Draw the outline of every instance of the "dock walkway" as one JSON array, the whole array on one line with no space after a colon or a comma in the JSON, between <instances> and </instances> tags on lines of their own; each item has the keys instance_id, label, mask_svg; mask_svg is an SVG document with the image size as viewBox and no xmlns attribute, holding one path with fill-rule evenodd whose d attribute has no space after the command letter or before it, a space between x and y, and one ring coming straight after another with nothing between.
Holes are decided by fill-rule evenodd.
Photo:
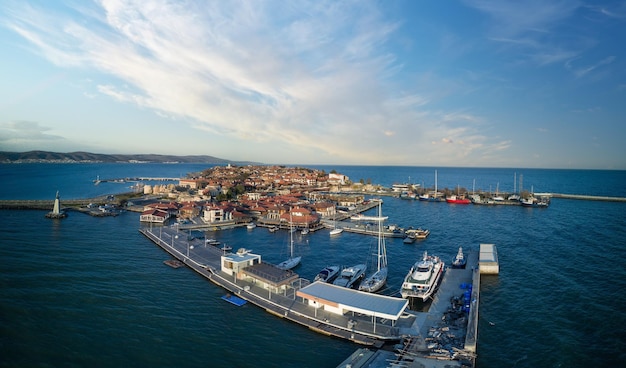
<instances>
[{"instance_id":1,"label":"dock walkway","mask_svg":"<svg viewBox=\"0 0 626 368\"><path fill-rule=\"evenodd\" d=\"M427 312L405 311L395 323L389 320L372 320L371 316L350 312L341 315L311 306L303 299L295 295L298 290L310 284L309 280L299 278L281 293L276 293L251 282L240 279L222 272L220 263L223 251L198 239L188 241L184 233L177 233L175 228L160 227L156 229L142 228L140 232L172 256L212 282L238 297L261 308L275 316L301 324L316 332L348 340L362 345L379 348L388 343L404 341L407 347L402 354L392 353L392 360L413 359L431 356L440 349L431 346L434 340L433 331L440 331L435 335L446 336L454 336L456 353L471 357L474 350L466 342L467 337L476 336L478 303L472 303L469 320L467 314L458 314L463 318L449 319L442 323L443 317L448 316L452 299L461 297L464 291L459 285L472 284L476 267L478 256L478 252L468 252L468 269L448 269L442 279L440 287ZM437 356L437 359L452 359L452 357ZM380 354L384 354L385 350L380 350ZM471 318L473 312L476 318Z\"/></svg>"}]
</instances>

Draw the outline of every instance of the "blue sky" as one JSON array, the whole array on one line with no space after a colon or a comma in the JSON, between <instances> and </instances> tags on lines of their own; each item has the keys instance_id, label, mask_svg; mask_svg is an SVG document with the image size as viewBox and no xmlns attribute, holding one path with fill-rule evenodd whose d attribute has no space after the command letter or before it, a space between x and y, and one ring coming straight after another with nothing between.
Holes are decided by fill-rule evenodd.
<instances>
[{"instance_id":1,"label":"blue sky","mask_svg":"<svg viewBox=\"0 0 626 368\"><path fill-rule=\"evenodd\" d=\"M19 152L33 150L204 155L268 163L557 168L626 169L626 2L613 1L528 0L510 1L165 1L149 0L127 1L5 1L0 9L0 150Z\"/></svg>"}]
</instances>

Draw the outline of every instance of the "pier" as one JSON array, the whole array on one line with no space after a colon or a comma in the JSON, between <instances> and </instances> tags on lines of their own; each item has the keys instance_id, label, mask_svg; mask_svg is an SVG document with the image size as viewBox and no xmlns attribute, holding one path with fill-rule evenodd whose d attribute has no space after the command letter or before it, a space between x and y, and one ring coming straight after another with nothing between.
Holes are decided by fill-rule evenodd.
<instances>
[{"instance_id":1,"label":"pier","mask_svg":"<svg viewBox=\"0 0 626 368\"><path fill-rule=\"evenodd\" d=\"M448 269L444 274L439 289L426 312L417 312L406 309L406 300L399 298L367 293L347 288L337 295L337 286L311 282L290 271L276 271L272 265L262 263L238 269L230 275L222 270L222 256L229 256L224 251L199 239L190 240L182 233L178 233L175 228L161 227L155 229L145 228L138 229L141 233L171 256L229 293L261 308L274 316L292 321L319 333L348 340L377 350L389 344L402 345L401 353L397 354L384 349L378 350L376 354L392 353L391 359L400 362L418 358L445 360L453 366L461 359L473 361L476 347L478 304L478 287L468 292L467 285L476 285L478 255L476 251L467 253L468 265L466 269ZM401 309L390 315L377 315L377 309L360 308L358 302L362 297L373 302L379 299L391 298ZM270 286L255 276L260 271L267 275L276 272L290 273L276 279L282 281ZM444 338L448 344L453 341L454 351L445 355L439 347ZM471 299L464 300L463 295L471 292ZM459 302L468 309L461 311ZM263 266L254 272L257 266Z\"/></svg>"}]
</instances>

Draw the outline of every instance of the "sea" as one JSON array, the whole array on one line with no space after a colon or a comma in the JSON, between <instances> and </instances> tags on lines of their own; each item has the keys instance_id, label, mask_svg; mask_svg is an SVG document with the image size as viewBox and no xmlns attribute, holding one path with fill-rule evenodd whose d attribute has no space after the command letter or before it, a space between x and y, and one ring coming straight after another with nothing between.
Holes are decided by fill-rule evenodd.
<instances>
[{"instance_id":1,"label":"sea","mask_svg":"<svg viewBox=\"0 0 626 368\"><path fill-rule=\"evenodd\" d=\"M0 367L336 367L361 345L323 335L268 313L249 303L239 308L220 299L225 291L187 268L173 269L162 263L170 257L139 232L139 213L125 211L118 216L97 218L73 211L63 220L48 220L40 210L0 210ZM626 359L626 314L622 309L626 291L626 203L554 198L548 208L509 206L456 205L381 197L388 223L430 229L429 238L408 245L395 238L386 240L390 270L385 295L397 295L404 275L424 251L451 262L459 247L476 252L482 242L497 245L501 273L482 277L476 367L622 367ZM395 183L413 183L433 188L436 176L438 188L510 192L521 188L541 192L626 197L626 171L480 168L365 166L307 166L348 175L349 179L390 186ZM53 164L0 164L0 199L53 199L58 191L62 200L129 192L132 182L94 184L95 178L156 177L180 177L212 167L206 164L115 164L101 163ZM351 265L367 261L376 237L347 233L332 238L324 230L294 237L296 253L302 256L302 263L295 271L302 277L311 279L327 264ZM269 233L265 228L211 231L205 235L237 248L244 247L262 255L264 261L277 263L287 256L289 241L287 232Z\"/></svg>"}]
</instances>

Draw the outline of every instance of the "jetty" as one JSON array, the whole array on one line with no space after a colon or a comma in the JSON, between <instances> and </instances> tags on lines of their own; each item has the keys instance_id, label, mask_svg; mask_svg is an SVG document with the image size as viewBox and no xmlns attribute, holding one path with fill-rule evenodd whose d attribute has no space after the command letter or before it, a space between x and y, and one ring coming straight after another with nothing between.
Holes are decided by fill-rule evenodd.
<instances>
[{"instance_id":1,"label":"jetty","mask_svg":"<svg viewBox=\"0 0 626 368\"><path fill-rule=\"evenodd\" d=\"M265 310L272 315L297 323L319 333L348 340L372 349L378 349L389 344L402 345L404 359L419 357L426 359L445 359L453 363L460 360L472 360L475 355L478 306L478 288L474 286L471 292L467 285L476 285L478 252L467 252L468 264L467 269L450 269L445 272L440 287L427 312L418 312L408 309L409 300L396 297L363 292L320 282L312 282L289 270L280 270L276 266L262 262L261 256L241 249L235 253L226 252L201 240L189 238L172 227L144 228L138 229L141 233L174 258L211 282L225 289L227 293ZM443 357L441 349L444 338L448 344L453 340L454 351Z\"/></svg>"}]
</instances>

